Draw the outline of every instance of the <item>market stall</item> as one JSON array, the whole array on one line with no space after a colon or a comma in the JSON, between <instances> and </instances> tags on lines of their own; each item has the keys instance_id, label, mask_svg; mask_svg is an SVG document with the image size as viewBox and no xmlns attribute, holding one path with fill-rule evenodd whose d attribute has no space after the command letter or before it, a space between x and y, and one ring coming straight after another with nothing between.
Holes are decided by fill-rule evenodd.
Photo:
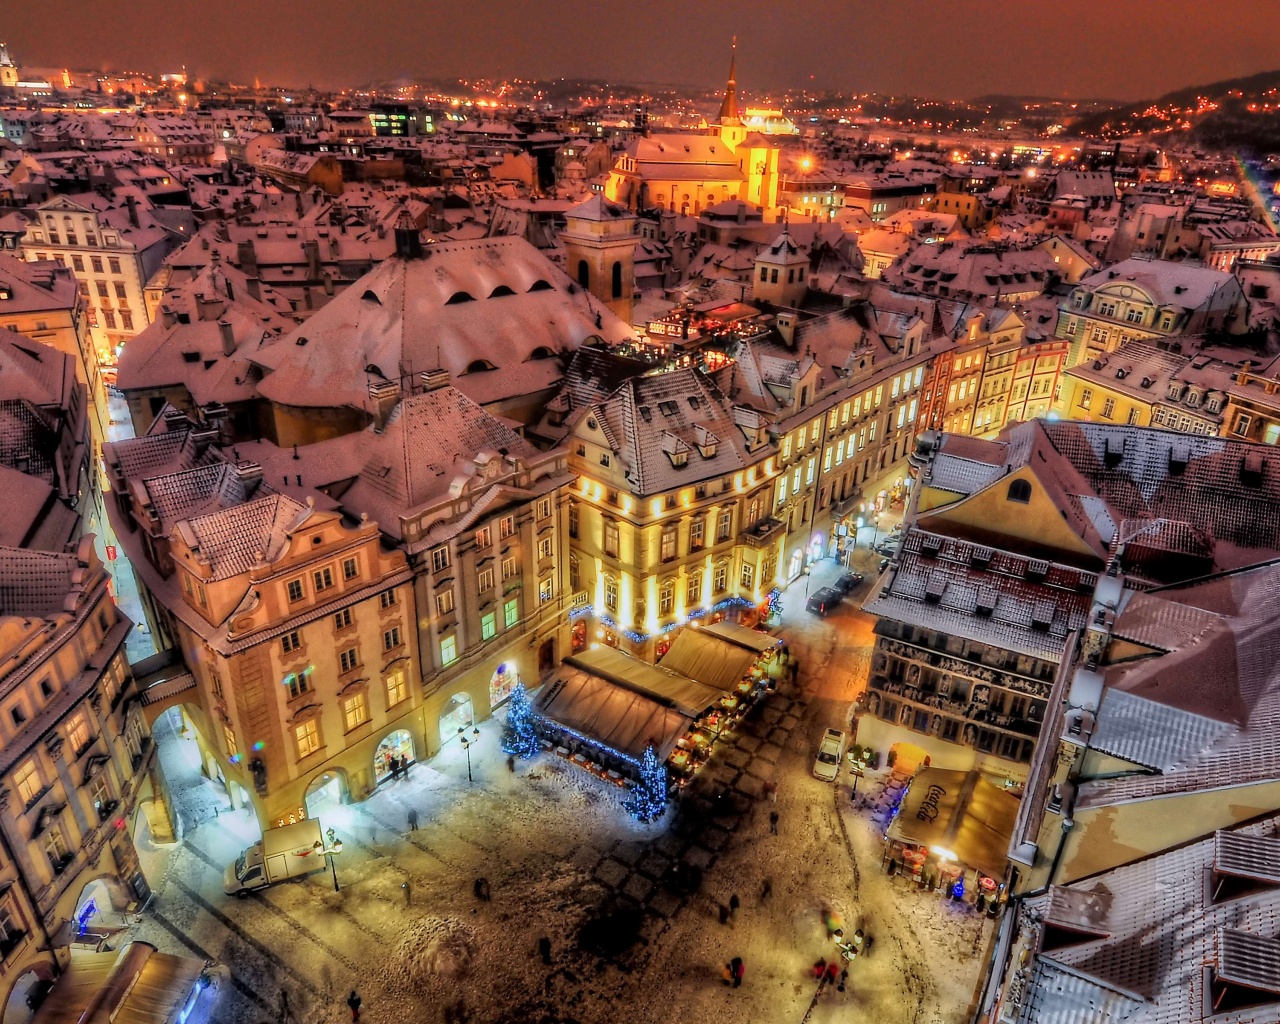
<instances>
[{"instance_id":1,"label":"market stall","mask_svg":"<svg viewBox=\"0 0 1280 1024\"><path fill-rule=\"evenodd\" d=\"M159 953L151 944L135 941L127 944L117 952L72 951L69 965L33 1018L31 1024L80 1024L86 1022L110 1021L114 1024L177 1024L187 1018L203 987L201 976L206 965L205 961Z\"/></svg>"},{"instance_id":2,"label":"market stall","mask_svg":"<svg viewBox=\"0 0 1280 1024\"><path fill-rule=\"evenodd\" d=\"M993 904L1002 896L1008 849L1020 800L1005 788L986 779L977 771L957 771L924 766L916 771L900 800L897 812L885 836L885 864L918 880L922 887L934 888L950 895L979 900L980 905Z\"/></svg>"}]
</instances>

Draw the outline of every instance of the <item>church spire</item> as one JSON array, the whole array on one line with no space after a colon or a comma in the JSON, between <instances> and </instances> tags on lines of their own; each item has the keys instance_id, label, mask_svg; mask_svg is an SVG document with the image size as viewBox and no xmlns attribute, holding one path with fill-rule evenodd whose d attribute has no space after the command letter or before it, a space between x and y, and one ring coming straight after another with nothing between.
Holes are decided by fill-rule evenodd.
<instances>
[{"instance_id":1,"label":"church spire","mask_svg":"<svg viewBox=\"0 0 1280 1024\"><path fill-rule=\"evenodd\" d=\"M719 115L720 124L734 123L739 120L736 85L736 34L733 38L729 75Z\"/></svg>"}]
</instances>

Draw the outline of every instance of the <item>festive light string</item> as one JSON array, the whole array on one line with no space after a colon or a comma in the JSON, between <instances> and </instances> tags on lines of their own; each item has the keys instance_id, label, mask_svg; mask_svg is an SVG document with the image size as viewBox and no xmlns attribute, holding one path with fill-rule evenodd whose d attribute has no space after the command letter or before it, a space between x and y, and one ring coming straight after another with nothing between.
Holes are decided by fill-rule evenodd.
<instances>
[{"instance_id":1,"label":"festive light string","mask_svg":"<svg viewBox=\"0 0 1280 1024\"><path fill-rule=\"evenodd\" d=\"M742 597L732 596L705 608L695 609L682 618L663 626L651 633L644 633L625 627L621 627L616 619L606 613L600 613L598 617L601 624L618 633L635 643L639 643L668 634L698 618L734 607L753 608L757 606L751 601ZM569 617L571 621L595 615L594 605L585 605L572 610Z\"/></svg>"}]
</instances>

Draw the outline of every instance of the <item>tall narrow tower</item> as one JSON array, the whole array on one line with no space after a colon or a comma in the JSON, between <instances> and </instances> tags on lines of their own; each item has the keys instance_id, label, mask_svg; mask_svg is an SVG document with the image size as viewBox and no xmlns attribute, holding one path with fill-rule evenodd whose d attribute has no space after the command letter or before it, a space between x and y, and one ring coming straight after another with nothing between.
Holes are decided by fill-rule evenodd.
<instances>
[{"instance_id":1,"label":"tall narrow tower","mask_svg":"<svg viewBox=\"0 0 1280 1024\"><path fill-rule=\"evenodd\" d=\"M634 299L634 260L637 241L636 216L628 209L597 195L566 212L567 229L560 235L566 253L566 271L579 285L606 305L625 323L630 325Z\"/></svg>"},{"instance_id":2,"label":"tall narrow tower","mask_svg":"<svg viewBox=\"0 0 1280 1024\"><path fill-rule=\"evenodd\" d=\"M0 42L0 90L11 90L16 88L19 78L19 70L5 43Z\"/></svg>"},{"instance_id":3,"label":"tall narrow tower","mask_svg":"<svg viewBox=\"0 0 1280 1024\"><path fill-rule=\"evenodd\" d=\"M736 75L736 35L733 41L729 75L718 118L718 133L724 143L735 151L745 139L747 132L739 114Z\"/></svg>"}]
</instances>

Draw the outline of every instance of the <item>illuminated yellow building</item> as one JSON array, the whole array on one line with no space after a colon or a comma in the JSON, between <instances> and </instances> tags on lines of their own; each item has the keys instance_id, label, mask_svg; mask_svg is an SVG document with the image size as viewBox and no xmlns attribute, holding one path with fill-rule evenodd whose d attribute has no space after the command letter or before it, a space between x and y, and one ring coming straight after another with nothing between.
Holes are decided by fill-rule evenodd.
<instances>
[{"instance_id":1,"label":"illuminated yellow building","mask_svg":"<svg viewBox=\"0 0 1280 1024\"><path fill-rule=\"evenodd\" d=\"M687 134L657 134L634 139L617 160L605 185L605 197L633 209L659 208L694 216L719 202L740 199L768 213L778 207L779 149L765 134L752 130L739 115L736 90L736 47L718 123L709 135Z\"/></svg>"},{"instance_id":2,"label":"illuminated yellow building","mask_svg":"<svg viewBox=\"0 0 1280 1024\"><path fill-rule=\"evenodd\" d=\"M573 650L601 641L651 660L662 653L680 623L762 604L778 579L785 524L772 516L776 450L770 440L763 417L731 405L697 370L688 369L632 379L607 399L585 409L566 439L571 470L579 475L569 507L569 586L573 596Z\"/></svg>"}]
</instances>

